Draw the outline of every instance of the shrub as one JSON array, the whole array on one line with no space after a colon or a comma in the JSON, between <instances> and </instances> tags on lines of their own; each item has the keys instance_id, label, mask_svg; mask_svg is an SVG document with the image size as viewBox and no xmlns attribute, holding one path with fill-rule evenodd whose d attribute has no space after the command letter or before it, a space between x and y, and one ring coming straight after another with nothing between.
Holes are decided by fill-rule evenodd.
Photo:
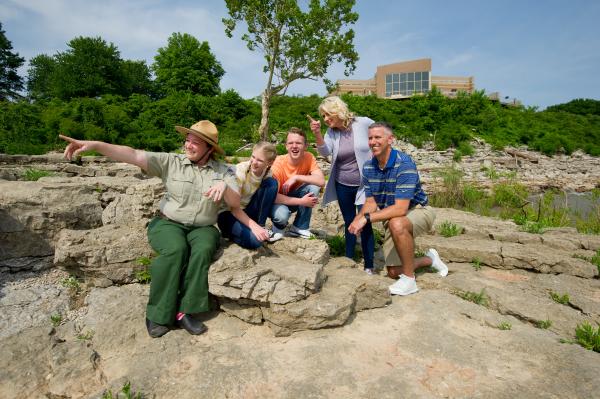
<instances>
[{"instance_id":1,"label":"shrub","mask_svg":"<svg viewBox=\"0 0 600 399\"><path fill-rule=\"evenodd\" d=\"M565 294L561 295L557 293L553 292L550 292L550 296L554 302L561 304L566 305L569 303L570 299L568 294Z\"/></svg>"},{"instance_id":2,"label":"shrub","mask_svg":"<svg viewBox=\"0 0 600 399\"><path fill-rule=\"evenodd\" d=\"M481 269L482 265L481 260L477 259L479 258L474 258L471 263L472 263L473 268L477 271L479 271Z\"/></svg>"},{"instance_id":3,"label":"shrub","mask_svg":"<svg viewBox=\"0 0 600 399\"><path fill-rule=\"evenodd\" d=\"M72 275L67 278L62 279L61 282L62 285L68 288L75 293L77 293L81 291L81 286L78 280L75 276Z\"/></svg>"},{"instance_id":4,"label":"shrub","mask_svg":"<svg viewBox=\"0 0 600 399\"><path fill-rule=\"evenodd\" d=\"M453 155L453 161L457 162L458 164L462 159L462 157L463 155L460 149L456 149Z\"/></svg>"},{"instance_id":5,"label":"shrub","mask_svg":"<svg viewBox=\"0 0 600 399\"><path fill-rule=\"evenodd\" d=\"M459 226L449 221L444 221L440 224L439 229L439 231L441 235L448 238L451 237L456 236L462 233L462 228Z\"/></svg>"},{"instance_id":6,"label":"shrub","mask_svg":"<svg viewBox=\"0 0 600 399\"><path fill-rule=\"evenodd\" d=\"M114 394L109 390L104 392L101 399L143 399L143 396L140 392L136 393L132 391L130 382L126 382L121 389L121 391Z\"/></svg>"},{"instance_id":7,"label":"shrub","mask_svg":"<svg viewBox=\"0 0 600 399\"><path fill-rule=\"evenodd\" d=\"M577 343L588 350L592 350L596 352L600 352L600 324L597 325L598 328L595 330L589 322L585 321L581 325L577 325L576 330L576 339Z\"/></svg>"},{"instance_id":8,"label":"shrub","mask_svg":"<svg viewBox=\"0 0 600 399\"><path fill-rule=\"evenodd\" d=\"M489 299L487 295L485 293L485 289L483 289L478 293L477 293L469 291L463 292L461 291L456 294L463 299L474 303L483 306L487 307L489 303Z\"/></svg>"},{"instance_id":9,"label":"shrub","mask_svg":"<svg viewBox=\"0 0 600 399\"><path fill-rule=\"evenodd\" d=\"M502 330L511 330L512 328L512 324L506 321L502 321L498 326L499 329Z\"/></svg>"},{"instance_id":10,"label":"shrub","mask_svg":"<svg viewBox=\"0 0 600 399\"><path fill-rule=\"evenodd\" d=\"M329 237L325 240L329 247L330 251L330 255L334 257L345 256L345 238L339 234L335 236Z\"/></svg>"},{"instance_id":11,"label":"shrub","mask_svg":"<svg viewBox=\"0 0 600 399\"><path fill-rule=\"evenodd\" d=\"M551 327L552 325L552 321L548 319L544 320L538 320L536 324L538 328L543 329L547 329Z\"/></svg>"},{"instance_id":12,"label":"shrub","mask_svg":"<svg viewBox=\"0 0 600 399\"><path fill-rule=\"evenodd\" d=\"M599 274L600 274L600 249L598 250L597 250L595 255L591 258L591 263L597 266Z\"/></svg>"},{"instance_id":13,"label":"shrub","mask_svg":"<svg viewBox=\"0 0 600 399\"><path fill-rule=\"evenodd\" d=\"M50 176L54 175L54 173L49 171L43 170L34 169L30 168L31 169L26 169L24 175L24 179L27 181L36 181L40 179L42 177Z\"/></svg>"},{"instance_id":14,"label":"shrub","mask_svg":"<svg viewBox=\"0 0 600 399\"><path fill-rule=\"evenodd\" d=\"M458 146L457 150L459 150L463 156L469 156L473 155L475 151L469 142L463 141Z\"/></svg>"},{"instance_id":15,"label":"shrub","mask_svg":"<svg viewBox=\"0 0 600 399\"><path fill-rule=\"evenodd\" d=\"M373 229L374 238L375 250L376 250L383 245L384 239L384 237L380 231L374 228Z\"/></svg>"},{"instance_id":16,"label":"shrub","mask_svg":"<svg viewBox=\"0 0 600 399\"><path fill-rule=\"evenodd\" d=\"M62 316L59 314L52 314L50 317L51 323L53 327L56 327L60 325L62 321Z\"/></svg>"},{"instance_id":17,"label":"shrub","mask_svg":"<svg viewBox=\"0 0 600 399\"><path fill-rule=\"evenodd\" d=\"M88 341L92 339L94 335L94 330L89 330L85 332L80 332L76 334L76 338L80 340Z\"/></svg>"},{"instance_id":18,"label":"shrub","mask_svg":"<svg viewBox=\"0 0 600 399\"><path fill-rule=\"evenodd\" d=\"M520 209L528 202L527 198L529 194L526 187L522 184L512 181L507 181L495 184L492 191L494 200L494 205L504 208L509 208Z\"/></svg>"},{"instance_id":19,"label":"shrub","mask_svg":"<svg viewBox=\"0 0 600 399\"><path fill-rule=\"evenodd\" d=\"M144 268L143 270L139 270L135 272L135 277L138 282L142 284L147 284L151 282L151 276L150 272L148 268Z\"/></svg>"}]
</instances>

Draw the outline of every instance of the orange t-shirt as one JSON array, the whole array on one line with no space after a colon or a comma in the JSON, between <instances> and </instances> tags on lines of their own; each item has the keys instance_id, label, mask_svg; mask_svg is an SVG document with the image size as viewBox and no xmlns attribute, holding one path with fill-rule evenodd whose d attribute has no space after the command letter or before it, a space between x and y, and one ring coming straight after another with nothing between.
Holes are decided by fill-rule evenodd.
<instances>
[{"instance_id":1,"label":"orange t-shirt","mask_svg":"<svg viewBox=\"0 0 600 399\"><path fill-rule=\"evenodd\" d=\"M278 190L281 194L281 187L289 178L295 175L309 175L314 171L319 169L314 155L309 152L305 152L301 161L297 166L291 165L288 154L277 156L271 168L273 177L278 181L279 188ZM300 185L300 183L296 183L291 187L290 191L297 189Z\"/></svg>"}]
</instances>

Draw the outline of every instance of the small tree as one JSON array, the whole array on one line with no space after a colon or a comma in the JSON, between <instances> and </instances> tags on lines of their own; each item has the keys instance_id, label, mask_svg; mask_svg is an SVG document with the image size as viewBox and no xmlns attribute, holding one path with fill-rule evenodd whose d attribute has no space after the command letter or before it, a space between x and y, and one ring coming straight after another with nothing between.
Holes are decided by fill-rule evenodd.
<instances>
[{"instance_id":1,"label":"small tree","mask_svg":"<svg viewBox=\"0 0 600 399\"><path fill-rule=\"evenodd\" d=\"M17 70L25 61L23 57L19 57L18 53L12 53L12 44L5 35L5 31L2 30L2 25L0 22L0 100L4 100L8 99L22 97L17 93L24 88L23 79L18 75Z\"/></svg>"},{"instance_id":2,"label":"small tree","mask_svg":"<svg viewBox=\"0 0 600 399\"><path fill-rule=\"evenodd\" d=\"M263 69L267 74L267 83L262 95L262 114L259 132L262 139L267 139L268 133L269 107L273 96L286 91L289 85L296 80L323 78L332 62L344 62L346 76L353 72L358 57L353 44L354 33L352 29L343 32L345 26L356 23L359 14L352 12L354 0L311 0L306 12L301 9L296 0L226 0L230 18L223 18L226 34L231 38L237 22L244 21L249 29L242 37L251 51L258 49L264 54L266 64ZM326 86L332 84L325 79Z\"/></svg>"},{"instance_id":3,"label":"small tree","mask_svg":"<svg viewBox=\"0 0 600 399\"><path fill-rule=\"evenodd\" d=\"M186 33L173 33L168 40L168 46L159 49L152 67L156 75L156 81L161 91L166 95L175 91L186 91L207 96L214 96L220 93L220 80L225 71L210 50L209 44L205 41L201 43L194 37Z\"/></svg>"}]
</instances>

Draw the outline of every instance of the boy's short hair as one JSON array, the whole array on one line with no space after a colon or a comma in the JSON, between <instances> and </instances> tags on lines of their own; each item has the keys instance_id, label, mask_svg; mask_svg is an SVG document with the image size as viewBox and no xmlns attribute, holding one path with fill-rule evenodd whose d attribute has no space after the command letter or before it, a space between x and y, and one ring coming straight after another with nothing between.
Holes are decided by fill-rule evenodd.
<instances>
[{"instance_id":1,"label":"boy's short hair","mask_svg":"<svg viewBox=\"0 0 600 399\"><path fill-rule=\"evenodd\" d=\"M296 127L292 127L288 130L287 135L292 134L296 134L302 136L306 145L307 141L307 138L306 133L301 129ZM286 139L287 141L287 136Z\"/></svg>"}]
</instances>

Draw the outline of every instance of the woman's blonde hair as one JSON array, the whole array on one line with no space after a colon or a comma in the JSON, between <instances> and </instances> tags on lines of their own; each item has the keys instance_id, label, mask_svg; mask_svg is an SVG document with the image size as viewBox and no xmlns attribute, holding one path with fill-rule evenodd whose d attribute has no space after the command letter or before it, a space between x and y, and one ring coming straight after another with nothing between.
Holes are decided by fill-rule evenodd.
<instances>
[{"instance_id":1,"label":"woman's blonde hair","mask_svg":"<svg viewBox=\"0 0 600 399\"><path fill-rule=\"evenodd\" d=\"M349 110L347 105L340 97L336 96L329 96L324 99L321 103L318 109L320 115L323 116L326 114L336 116L342 121L344 128L348 128L353 120L355 115Z\"/></svg>"},{"instance_id":2,"label":"woman's blonde hair","mask_svg":"<svg viewBox=\"0 0 600 399\"><path fill-rule=\"evenodd\" d=\"M259 141L253 148L253 152L256 151L262 151L262 152L265 156L267 162L272 163L275 159L277 155L276 149L275 145L269 142L263 141Z\"/></svg>"}]
</instances>

